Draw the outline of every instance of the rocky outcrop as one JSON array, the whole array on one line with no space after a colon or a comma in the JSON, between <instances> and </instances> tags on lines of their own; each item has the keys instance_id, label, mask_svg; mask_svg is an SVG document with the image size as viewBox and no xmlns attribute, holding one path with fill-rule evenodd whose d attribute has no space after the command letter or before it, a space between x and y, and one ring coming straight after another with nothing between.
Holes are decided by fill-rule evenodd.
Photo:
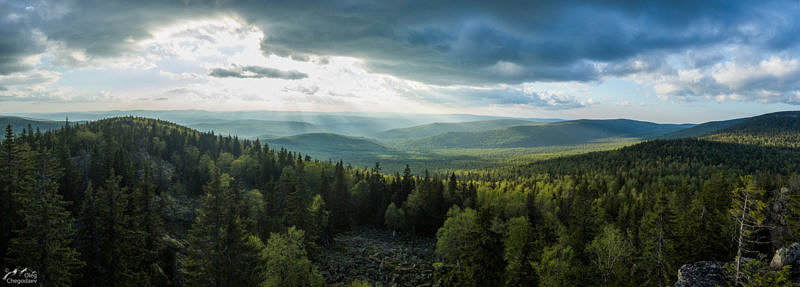
<instances>
[{"instance_id":1,"label":"rocky outcrop","mask_svg":"<svg viewBox=\"0 0 800 287\"><path fill-rule=\"evenodd\" d=\"M702 261L691 264L685 264L678 270L678 279L674 287L703 287L726 286L728 282L726 282L722 265L716 262L706 261Z\"/></svg>"},{"instance_id":2,"label":"rocky outcrop","mask_svg":"<svg viewBox=\"0 0 800 287\"><path fill-rule=\"evenodd\" d=\"M770 268L774 270L781 270L784 266L791 265L796 266L800 261L800 243L793 243L792 245L778 249L775 253L770 264Z\"/></svg>"},{"instance_id":3,"label":"rocky outcrop","mask_svg":"<svg viewBox=\"0 0 800 287\"><path fill-rule=\"evenodd\" d=\"M782 247L781 243L781 239L786 237L789 233L787 218L793 216L793 213L789 207L790 200L789 189L783 186L772 199L770 204L766 210L767 221L772 222L771 227L768 229L770 234L770 241L773 242L773 247L778 248Z\"/></svg>"}]
</instances>

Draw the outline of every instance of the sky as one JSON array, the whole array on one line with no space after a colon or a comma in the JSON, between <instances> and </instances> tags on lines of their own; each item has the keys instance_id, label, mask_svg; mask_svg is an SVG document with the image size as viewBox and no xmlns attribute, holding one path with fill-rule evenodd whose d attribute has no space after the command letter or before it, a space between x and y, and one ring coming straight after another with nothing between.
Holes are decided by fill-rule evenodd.
<instances>
[{"instance_id":1,"label":"sky","mask_svg":"<svg viewBox=\"0 0 800 287\"><path fill-rule=\"evenodd\" d=\"M197 109L214 111L269 110L340 112L462 113L516 117L565 118L621 118L676 123L693 123L749 116L800 108L800 1L613 1L422 1L349 0L335 1L177 0L0 0L0 113L25 113L144 109L151 110Z\"/></svg>"}]
</instances>

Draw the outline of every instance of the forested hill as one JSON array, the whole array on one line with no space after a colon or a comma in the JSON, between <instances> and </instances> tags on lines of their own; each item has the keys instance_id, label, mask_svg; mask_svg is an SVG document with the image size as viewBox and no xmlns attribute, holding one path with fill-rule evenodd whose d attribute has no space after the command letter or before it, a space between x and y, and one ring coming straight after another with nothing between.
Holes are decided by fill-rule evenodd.
<instances>
[{"instance_id":1,"label":"forested hill","mask_svg":"<svg viewBox=\"0 0 800 287\"><path fill-rule=\"evenodd\" d=\"M15 133L18 133L25 129L29 126L34 130L38 129L42 131L54 130L59 129L63 127L65 122L64 121L60 121L38 120L20 117L6 116L0 116L0 126L5 127L9 125L11 126Z\"/></svg>"},{"instance_id":2,"label":"forested hill","mask_svg":"<svg viewBox=\"0 0 800 287\"><path fill-rule=\"evenodd\" d=\"M652 171L658 173L651 176L656 176L673 173L686 173L702 175L710 175L715 172L746 173L766 172L776 174L789 174L800 170L800 150L793 148L747 145L688 138L672 140L653 140L622 148L618 150L595 152L532 163L520 169L525 175L540 174L556 174L560 175L599 172L613 173L620 172Z\"/></svg>"},{"instance_id":3,"label":"forested hill","mask_svg":"<svg viewBox=\"0 0 800 287\"><path fill-rule=\"evenodd\" d=\"M731 126L746 120L746 118L739 118L741 119L736 119L720 121L715 121L699 124L689 128L680 130L662 135L656 138L667 139L686 138L701 137L713 133Z\"/></svg>"},{"instance_id":4,"label":"forested hill","mask_svg":"<svg viewBox=\"0 0 800 287\"><path fill-rule=\"evenodd\" d=\"M794 268L770 269L769 260L778 248L800 240L800 154L796 148L741 144L692 139L648 141L618 150L564 157L508 169L489 170L484 173L412 176L410 168L397 175L383 175L379 164L367 171L319 161L284 150L276 151L255 141L200 132L164 121L131 117L107 119L48 132L23 131L16 136L10 128L0 146L0 229L14 231L0 234L4 266L27 266L37 271L44 285L74 286L360 286L376 284L387 286L662 286L675 284L680 266L704 260L726 263L722 278L734 278L736 265L747 274L734 280L758 286L797 284L798 275ZM365 229L384 234L385 240L349 240ZM385 247L394 241L410 242L410 249ZM331 258L332 254L361 254L358 258ZM368 242L381 242L377 245L359 245ZM738 245L730 238L743 238Z\"/></svg>"},{"instance_id":5,"label":"forested hill","mask_svg":"<svg viewBox=\"0 0 800 287\"><path fill-rule=\"evenodd\" d=\"M0 162L0 216L3 230L14 230L0 235L4 266L26 266L37 271L45 285L68 286L104 285L109 286L176 285L203 286L210 280L224 283L228 286L255 286L253 273L268 264L293 266L293 280L297 282L322 282L307 257L304 245L316 240L323 229L310 229L311 212L325 211L333 227L339 228L349 220L342 216L341 201L328 199L329 206L337 211L327 212L319 195L340 194L349 183L352 172L341 165L313 162L294 153L270 150L258 142L200 132L163 121L143 118L124 117L105 119L49 132L36 132L26 129L16 137L9 126L1 144L2 158ZM331 178L331 192L320 193L317 184L323 176L325 169ZM270 262L257 261L267 249L289 252L285 257L272 257ZM265 203L281 207L265 209Z\"/></svg>"},{"instance_id":6,"label":"forested hill","mask_svg":"<svg viewBox=\"0 0 800 287\"><path fill-rule=\"evenodd\" d=\"M472 132L451 132L430 137L409 140L401 145L417 149L458 148L505 148L528 147L584 144L608 141L616 141L621 139L636 140L644 139L690 127L691 125L660 124L622 119L615 120L577 120L529 126L516 126L507 128Z\"/></svg>"},{"instance_id":7,"label":"forested hill","mask_svg":"<svg viewBox=\"0 0 800 287\"><path fill-rule=\"evenodd\" d=\"M360 137L352 137L329 133L311 133L298 135L264 140L275 147L284 147L291 150L304 151L317 151L323 154L330 153L337 153L337 151L346 151L349 153L364 153L385 152L389 150L380 143L372 139Z\"/></svg>"},{"instance_id":8,"label":"forested hill","mask_svg":"<svg viewBox=\"0 0 800 287\"><path fill-rule=\"evenodd\" d=\"M300 121L279 121L246 119L248 120L231 120L197 123L192 123L188 126L201 131L214 131L219 134L228 135L235 135L241 137L249 137L247 138L261 137L266 135L271 136L284 136L323 131L324 129L316 125Z\"/></svg>"},{"instance_id":9,"label":"forested hill","mask_svg":"<svg viewBox=\"0 0 800 287\"><path fill-rule=\"evenodd\" d=\"M475 121L454 123L440 123L440 122L405 128L392 129L374 135L380 139L391 140L417 138L432 136L450 132L477 131L505 128L513 126L530 125L543 124L538 122L516 119L500 119L494 120Z\"/></svg>"},{"instance_id":10,"label":"forested hill","mask_svg":"<svg viewBox=\"0 0 800 287\"><path fill-rule=\"evenodd\" d=\"M704 136L704 139L727 142L756 145L799 147L800 147L800 111L788 111L767 114L745 119L739 123Z\"/></svg>"}]
</instances>

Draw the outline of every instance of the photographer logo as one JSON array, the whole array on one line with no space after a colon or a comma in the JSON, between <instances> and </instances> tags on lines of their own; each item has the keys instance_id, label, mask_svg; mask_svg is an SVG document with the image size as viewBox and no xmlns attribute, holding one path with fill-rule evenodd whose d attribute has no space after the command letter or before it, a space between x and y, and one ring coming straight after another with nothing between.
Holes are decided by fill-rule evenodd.
<instances>
[{"instance_id":1,"label":"photographer logo","mask_svg":"<svg viewBox=\"0 0 800 287\"><path fill-rule=\"evenodd\" d=\"M36 284L38 277L38 273L30 268L16 268L12 270L5 268L5 275L2 279L5 283L10 284Z\"/></svg>"}]
</instances>

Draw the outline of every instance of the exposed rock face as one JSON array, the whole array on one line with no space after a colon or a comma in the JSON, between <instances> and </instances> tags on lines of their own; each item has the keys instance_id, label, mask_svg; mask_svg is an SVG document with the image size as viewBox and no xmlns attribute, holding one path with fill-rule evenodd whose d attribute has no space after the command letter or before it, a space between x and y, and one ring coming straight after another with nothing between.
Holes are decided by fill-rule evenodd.
<instances>
[{"instance_id":1,"label":"exposed rock face","mask_svg":"<svg viewBox=\"0 0 800 287\"><path fill-rule=\"evenodd\" d=\"M709 261L701 261L691 264L685 264L678 270L678 279L674 287L700 287L727 286L722 265L718 263Z\"/></svg>"},{"instance_id":2,"label":"exposed rock face","mask_svg":"<svg viewBox=\"0 0 800 287\"><path fill-rule=\"evenodd\" d=\"M789 207L790 200L789 193L789 188L783 187L774 197L766 212L769 221L776 223L773 227L769 229L770 235L770 239L773 243L773 248L782 248L780 239L785 237L789 232L786 219L793 214L792 213Z\"/></svg>"},{"instance_id":3,"label":"exposed rock face","mask_svg":"<svg viewBox=\"0 0 800 287\"><path fill-rule=\"evenodd\" d=\"M770 264L770 268L774 270L779 270L788 265L798 265L800 262L800 243L793 243L792 245L778 249L775 253Z\"/></svg>"}]
</instances>

